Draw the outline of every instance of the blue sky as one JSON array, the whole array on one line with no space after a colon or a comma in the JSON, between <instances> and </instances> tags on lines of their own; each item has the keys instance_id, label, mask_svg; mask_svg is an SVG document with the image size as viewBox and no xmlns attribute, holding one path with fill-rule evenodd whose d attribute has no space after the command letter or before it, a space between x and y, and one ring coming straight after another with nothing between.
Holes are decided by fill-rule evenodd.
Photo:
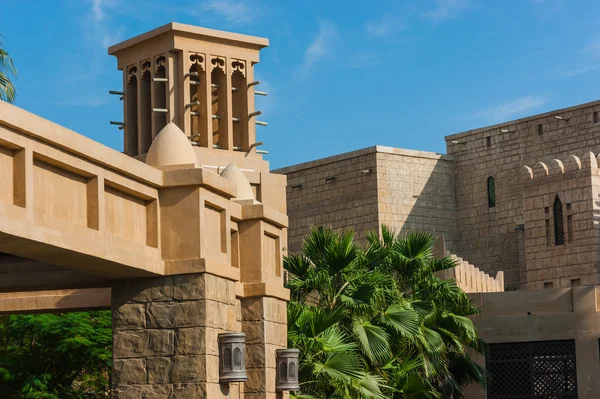
<instances>
[{"instance_id":1,"label":"blue sky","mask_svg":"<svg viewBox=\"0 0 600 399\"><path fill-rule=\"evenodd\" d=\"M598 28L599 0L418 0L374 1L300 0L187 0L175 1L143 0L0 0L3 17L0 27L5 49L11 53L20 72L15 82L18 92L17 105L117 149L122 151L122 133L107 122L122 119L121 102L107 90L121 88L121 76L114 57L106 55L108 46L171 21L267 37L272 44L263 50L255 74L270 95L257 104L269 126L258 128L259 140L264 141L272 167L279 167L377 144L445 153L445 135L597 99L600 68L600 32Z\"/></svg>"}]
</instances>

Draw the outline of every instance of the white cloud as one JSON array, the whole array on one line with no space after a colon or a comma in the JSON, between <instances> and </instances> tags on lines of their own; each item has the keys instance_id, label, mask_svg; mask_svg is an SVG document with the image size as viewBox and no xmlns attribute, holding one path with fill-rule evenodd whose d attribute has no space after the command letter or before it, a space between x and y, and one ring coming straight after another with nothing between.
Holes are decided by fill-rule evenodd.
<instances>
[{"instance_id":1,"label":"white cloud","mask_svg":"<svg viewBox=\"0 0 600 399\"><path fill-rule=\"evenodd\" d=\"M241 25L250 23L260 16L260 12L256 7L251 7L245 2L241 0L210 0L204 7L205 10L211 12L224 19L229 23Z\"/></svg>"},{"instance_id":2,"label":"white cloud","mask_svg":"<svg viewBox=\"0 0 600 399\"><path fill-rule=\"evenodd\" d=\"M568 1L560 0L529 0L533 7L533 11L539 14L551 14L556 12L560 10L563 4L568 4Z\"/></svg>"},{"instance_id":3,"label":"white cloud","mask_svg":"<svg viewBox=\"0 0 600 399\"><path fill-rule=\"evenodd\" d=\"M363 52L359 52L353 55L354 56L349 57L347 65L350 68L362 68L375 66L380 63L380 58L370 53Z\"/></svg>"},{"instance_id":4,"label":"white cloud","mask_svg":"<svg viewBox=\"0 0 600 399\"><path fill-rule=\"evenodd\" d=\"M404 30L405 28L404 24L397 19L393 18L389 16L386 16L381 19L374 21L370 21L365 24L365 29L367 33L368 37L373 38L388 37L393 35L400 31Z\"/></svg>"},{"instance_id":5,"label":"white cloud","mask_svg":"<svg viewBox=\"0 0 600 399\"><path fill-rule=\"evenodd\" d=\"M331 22L325 21L321 21L319 31L315 38L308 47L305 52L304 57L303 68L308 69L311 67L318 61L328 56L331 52L334 44L338 38L336 27Z\"/></svg>"},{"instance_id":6,"label":"white cloud","mask_svg":"<svg viewBox=\"0 0 600 399\"><path fill-rule=\"evenodd\" d=\"M586 47L582 49L582 53L588 56L590 56L596 58L600 57L600 40L591 43Z\"/></svg>"},{"instance_id":7,"label":"white cloud","mask_svg":"<svg viewBox=\"0 0 600 399\"><path fill-rule=\"evenodd\" d=\"M572 69L562 74L561 76L568 77L576 76L577 75L587 73L596 70L600 69L600 64L592 64L594 65L589 65L578 68Z\"/></svg>"},{"instance_id":8,"label":"white cloud","mask_svg":"<svg viewBox=\"0 0 600 399\"><path fill-rule=\"evenodd\" d=\"M118 4L118 0L91 0L92 6L92 14L94 21L98 22L102 22L105 18L105 10L116 7Z\"/></svg>"},{"instance_id":9,"label":"white cloud","mask_svg":"<svg viewBox=\"0 0 600 399\"><path fill-rule=\"evenodd\" d=\"M105 49L123 39L125 31L124 26L112 27L110 21L110 14L115 11L117 7L121 6L120 0L90 0L91 6L86 19L86 23L83 27L84 35L90 42L91 46L100 46Z\"/></svg>"},{"instance_id":10,"label":"white cloud","mask_svg":"<svg viewBox=\"0 0 600 399\"><path fill-rule=\"evenodd\" d=\"M494 122L499 122L513 119L521 115L538 109L547 103L547 99L536 95L528 95L530 96L521 97L506 103L497 105L478 111L473 114L474 117L482 118Z\"/></svg>"},{"instance_id":11,"label":"white cloud","mask_svg":"<svg viewBox=\"0 0 600 399\"><path fill-rule=\"evenodd\" d=\"M438 22L456 17L458 14L466 9L471 5L470 0L436 0L436 8L426 13L425 16L435 22Z\"/></svg>"}]
</instances>

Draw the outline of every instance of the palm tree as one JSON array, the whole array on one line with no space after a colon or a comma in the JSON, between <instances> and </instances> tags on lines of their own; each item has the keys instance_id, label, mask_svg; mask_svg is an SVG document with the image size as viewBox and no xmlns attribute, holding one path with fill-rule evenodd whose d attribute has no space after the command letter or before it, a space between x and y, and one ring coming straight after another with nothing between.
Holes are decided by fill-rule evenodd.
<instances>
[{"instance_id":1,"label":"palm tree","mask_svg":"<svg viewBox=\"0 0 600 399\"><path fill-rule=\"evenodd\" d=\"M435 386L443 398L454 399L462 398L462 389L472 383L484 385L486 381L486 371L470 359L469 351L476 353L485 353L486 345L477 335L473 322L467 317L479 313L465 293L457 287L454 281L443 281L435 277L435 272L454 267L456 262L449 257L436 258L433 254L435 239L431 234L422 232L411 233L404 237L398 237L383 225L381 238L374 234L368 236L371 246L387 248L389 255L380 267L392 275L408 295L414 300L413 305L423 309L421 322L431 342L443 343L442 358L435 352L432 357L427 350L427 344L422 349L423 359L428 380Z\"/></svg>"},{"instance_id":2,"label":"palm tree","mask_svg":"<svg viewBox=\"0 0 600 399\"><path fill-rule=\"evenodd\" d=\"M9 77L9 74L16 77L17 71L11 58L7 51L2 48L2 43L0 40L0 101L5 101L10 103L14 102L16 95L16 91L14 86Z\"/></svg>"},{"instance_id":3,"label":"palm tree","mask_svg":"<svg viewBox=\"0 0 600 399\"><path fill-rule=\"evenodd\" d=\"M472 322L466 316L476 313L465 294L454 284L436 279L433 272L455 266L451 258L437 259L433 257L433 236L417 232L400 239L384 227L381 238L375 233L368 234L369 245L364 249L354 242L352 232L336 233L329 229L316 228L305 238L302 251L285 258L284 266L291 275L288 284L292 299L288 308L289 344L301 350L300 371L302 398L460 398L461 387L472 381L482 382L481 371L468 357L467 348L480 348Z\"/></svg>"}]
</instances>

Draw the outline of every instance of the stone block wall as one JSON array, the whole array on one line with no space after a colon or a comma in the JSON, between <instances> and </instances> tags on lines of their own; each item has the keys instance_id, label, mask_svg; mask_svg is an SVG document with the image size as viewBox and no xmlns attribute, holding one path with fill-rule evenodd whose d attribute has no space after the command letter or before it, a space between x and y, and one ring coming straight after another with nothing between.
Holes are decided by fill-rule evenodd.
<instances>
[{"instance_id":1,"label":"stone block wall","mask_svg":"<svg viewBox=\"0 0 600 399\"><path fill-rule=\"evenodd\" d=\"M598 248L600 241L600 229L596 221L599 209L598 196L600 189L596 156L589 152L579 157L571 154L566 160L553 159L547 162L539 162L531 168L526 166L523 172L523 200L525 236L525 251L526 265L521 274L521 286L527 289L564 288L573 286L597 284ZM558 218L555 209L562 213L562 218ZM564 242L557 241L555 237L562 238Z\"/></svg>"},{"instance_id":2,"label":"stone block wall","mask_svg":"<svg viewBox=\"0 0 600 399\"><path fill-rule=\"evenodd\" d=\"M523 185L518 173L522 165L534 165L538 160L566 159L569 154L581 154L586 151L600 152L600 124L594 122L594 112L600 112L600 101L581 105L466 132L446 137L447 152L455 158L455 175L456 217L458 240L455 252L488 273L504 270L507 288L517 288L520 284L520 270L525 268L523 233L517 227L523 224ZM496 206L489 209L487 198L487 178L494 176L496 187Z\"/></svg>"},{"instance_id":3,"label":"stone block wall","mask_svg":"<svg viewBox=\"0 0 600 399\"><path fill-rule=\"evenodd\" d=\"M454 214L455 210L453 175L453 162L451 157L434 153L391 148L377 146L377 153L378 221L379 225L386 225L402 235L412 231L425 231L443 235L448 249L453 252L456 234Z\"/></svg>"},{"instance_id":4,"label":"stone block wall","mask_svg":"<svg viewBox=\"0 0 600 399\"><path fill-rule=\"evenodd\" d=\"M240 383L219 385L218 333L241 331L241 312L240 303L236 298L234 281L203 273L144 279L133 279L118 281L113 284L113 379L114 397L119 399L158 398L186 398L198 397L235 399L240 397Z\"/></svg>"},{"instance_id":5,"label":"stone block wall","mask_svg":"<svg viewBox=\"0 0 600 399\"><path fill-rule=\"evenodd\" d=\"M276 170L273 173L286 174L288 179L286 195L289 221L288 237L289 249L294 252L300 249L303 237L309 233L311 226L330 226L338 230L353 228L357 233L356 238L361 242L365 242L366 231L378 229L378 198L376 168L377 164L375 146L365 149Z\"/></svg>"},{"instance_id":6,"label":"stone block wall","mask_svg":"<svg viewBox=\"0 0 600 399\"><path fill-rule=\"evenodd\" d=\"M275 388L276 380L276 350L287 348L287 303L280 299L265 297L242 298L242 330L246 335L247 350L246 355L246 364L248 376L248 381L245 385L245 399L261 399L266 398L279 399L288 398L288 393L276 392Z\"/></svg>"},{"instance_id":7,"label":"stone block wall","mask_svg":"<svg viewBox=\"0 0 600 399\"><path fill-rule=\"evenodd\" d=\"M413 230L421 230L445 234L449 249L453 248L455 233L452 158L433 153L377 146L276 170L275 173L287 174L288 180L287 192L289 223L289 246L292 251L299 250L303 238L310 230L310 226L330 226L337 230L354 229L359 242L365 243L366 233L370 230L379 230L384 223L400 234Z\"/></svg>"}]
</instances>

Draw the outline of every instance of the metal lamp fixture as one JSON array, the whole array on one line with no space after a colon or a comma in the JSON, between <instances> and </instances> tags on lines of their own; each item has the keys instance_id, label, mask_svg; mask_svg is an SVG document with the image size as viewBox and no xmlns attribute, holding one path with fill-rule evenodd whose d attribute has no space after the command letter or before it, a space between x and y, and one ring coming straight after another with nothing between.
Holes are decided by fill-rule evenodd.
<instances>
[{"instance_id":1,"label":"metal lamp fixture","mask_svg":"<svg viewBox=\"0 0 600 399\"><path fill-rule=\"evenodd\" d=\"M223 333L218 335L219 345L219 361L220 383L243 382L247 381L248 378L246 373L245 360L245 339L246 337L244 333Z\"/></svg>"},{"instance_id":2,"label":"metal lamp fixture","mask_svg":"<svg viewBox=\"0 0 600 399\"><path fill-rule=\"evenodd\" d=\"M299 349L278 349L276 352L276 371L277 375L276 386L276 391L297 391L300 389L298 375Z\"/></svg>"}]
</instances>

